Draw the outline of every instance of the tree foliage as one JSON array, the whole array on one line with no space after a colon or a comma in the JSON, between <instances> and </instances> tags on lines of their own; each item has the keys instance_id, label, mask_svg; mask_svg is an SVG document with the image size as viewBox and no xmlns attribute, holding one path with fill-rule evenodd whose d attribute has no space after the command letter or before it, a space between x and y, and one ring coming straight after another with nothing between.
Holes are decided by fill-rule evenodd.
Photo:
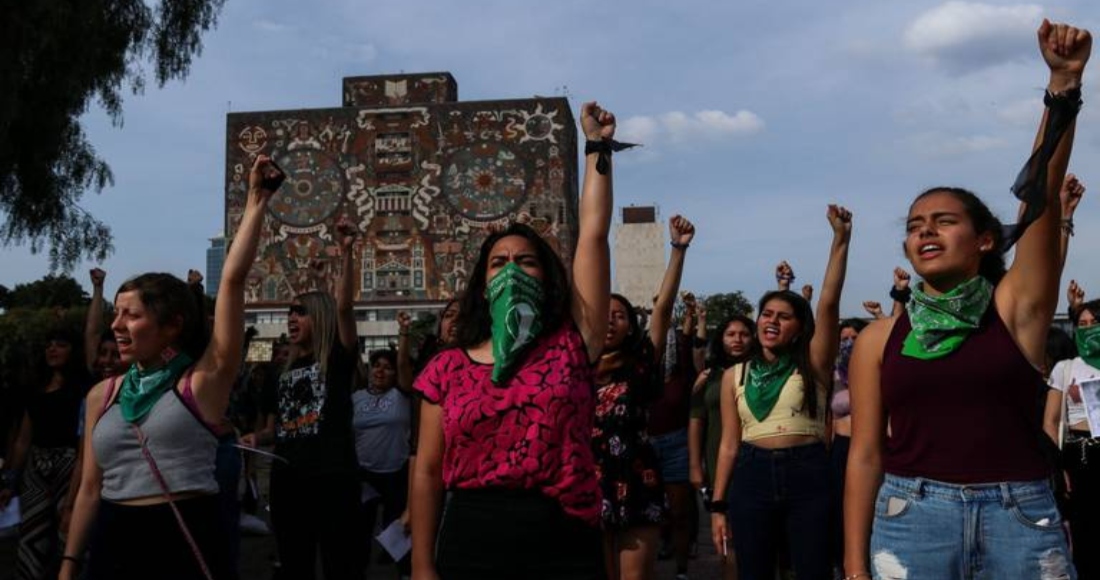
<instances>
[{"instance_id":1,"label":"tree foliage","mask_svg":"<svg viewBox=\"0 0 1100 580\"><path fill-rule=\"evenodd\" d=\"M89 304L89 296L76 280L66 275L48 275L36 281L17 285L5 296L1 306L7 309L17 309L21 308L32 309L61 307L68 308Z\"/></svg>"},{"instance_id":2,"label":"tree foliage","mask_svg":"<svg viewBox=\"0 0 1100 580\"><path fill-rule=\"evenodd\" d=\"M707 325L712 329L734 315L740 315L751 316L754 308L751 302L745 297L741 291L736 291L731 293L714 294L700 299L707 309Z\"/></svg>"},{"instance_id":3,"label":"tree foliage","mask_svg":"<svg viewBox=\"0 0 1100 580\"><path fill-rule=\"evenodd\" d=\"M101 262L113 249L110 227L77 205L86 190L99 191L113 182L110 168L87 139L80 118L95 98L118 126L122 119L122 89L127 86L136 93L144 88L143 64L152 63L158 85L187 75L193 58L201 53L201 34L213 27L224 0L82 0L78 2L29 0L5 3L5 15L0 21L0 88L0 179L0 211L5 215L0 227L0 244L27 244L36 253L48 247L51 268L71 269L83 255Z\"/></svg>"}]
</instances>

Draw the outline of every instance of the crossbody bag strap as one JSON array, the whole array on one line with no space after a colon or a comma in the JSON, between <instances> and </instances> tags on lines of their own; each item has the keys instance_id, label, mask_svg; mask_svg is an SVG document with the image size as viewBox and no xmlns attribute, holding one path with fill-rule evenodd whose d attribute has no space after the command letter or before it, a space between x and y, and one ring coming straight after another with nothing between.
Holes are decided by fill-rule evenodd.
<instances>
[{"instance_id":1,"label":"crossbody bag strap","mask_svg":"<svg viewBox=\"0 0 1100 580\"><path fill-rule=\"evenodd\" d=\"M160 487L191 550L206 580L214 580L212 575L199 548L175 503L171 496L168 485L160 472L152 455L147 446L146 436L137 424L130 424L136 435L144 457L149 465L153 475Z\"/></svg>"}]
</instances>

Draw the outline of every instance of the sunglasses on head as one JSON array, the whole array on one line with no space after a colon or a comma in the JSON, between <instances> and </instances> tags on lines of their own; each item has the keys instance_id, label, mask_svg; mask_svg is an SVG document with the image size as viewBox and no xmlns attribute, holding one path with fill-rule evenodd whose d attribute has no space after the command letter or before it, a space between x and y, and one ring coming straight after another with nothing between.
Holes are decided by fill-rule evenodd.
<instances>
[{"instance_id":1,"label":"sunglasses on head","mask_svg":"<svg viewBox=\"0 0 1100 580\"><path fill-rule=\"evenodd\" d=\"M292 315L301 316L305 316L308 314L306 309L303 305L297 304L292 304L288 310L288 314Z\"/></svg>"}]
</instances>

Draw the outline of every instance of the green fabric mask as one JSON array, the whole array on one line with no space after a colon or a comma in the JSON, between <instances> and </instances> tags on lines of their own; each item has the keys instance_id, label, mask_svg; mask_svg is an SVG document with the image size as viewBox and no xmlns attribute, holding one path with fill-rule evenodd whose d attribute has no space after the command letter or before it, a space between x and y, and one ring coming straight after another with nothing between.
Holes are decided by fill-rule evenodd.
<instances>
[{"instance_id":1,"label":"green fabric mask","mask_svg":"<svg viewBox=\"0 0 1100 580\"><path fill-rule=\"evenodd\" d=\"M902 355L925 360L941 358L957 350L973 330L978 328L993 296L993 285L983 277L978 276L937 297L930 296L924 292L922 283L916 285L907 309L912 329L903 342Z\"/></svg>"},{"instance_id":2,"label":"green fabric mask","mask_svg":"<svg viewBox=\"0 0 1100 580\"><path fill-rule=\"evenodd\" d=\"M1079 355L1086 363L1095 368L1100 369L1100 324L1094 324L1087 327L1079 327L1075 329L1075 340Z\"/></svg>"},{"instance_id":3,"label":"green fabric mask","mask_svg":"<svg viewBox=\"0 0 1100 580\"><path fill-rule=\"evenodd\" d=\"M488 283L487 296L490 305L492 348L494 363L491 378L493 383L498 384L507 378L523 351L542 331L542 307L544 296L541 282L529 275L512 261L498 272Z\"/></svg>"},{"instance_id":4,"label":"green fabric mask","mask_svg":"<svg viewBox=\"0 0 1100 580\"><path fill-rule=\"evenodd\" d=\"M192 363L192 359L184 353L173 353L164 365L154 369L140 370L136 364L132 364L123 378L118 399L123 419L130 423L137 423L147 415L163 393L174 386L181 375Z\"/></svg>"},{"instance_id":5,"label":"green fabric mask","mask_svg":"<svg viewBox=\"0 0 1100 580\"><path fill-rule=\"evenodd\" d=\"M777 402L783 387L796 369L795 360L788 354L782 354L771 364L765 363L761 358L748 363L748 367L745 391L745 400L749 409L757 421L762 421L770 414Z\"/></svg>"}]
</instances>

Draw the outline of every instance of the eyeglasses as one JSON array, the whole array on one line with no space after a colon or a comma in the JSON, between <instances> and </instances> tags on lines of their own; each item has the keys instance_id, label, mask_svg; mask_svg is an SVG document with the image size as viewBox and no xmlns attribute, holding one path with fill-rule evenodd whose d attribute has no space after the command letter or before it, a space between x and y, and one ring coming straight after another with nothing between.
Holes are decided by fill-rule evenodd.
<instances>
[{"instance_id":1,"label":"eyeglasses","mask_svg":"<svg viewBox=\"0 0 1100 580\"><path fill-rule=\"evenodd\" d=\"M298 316L307 316L308 312L304 306L299 304L292 304L288 309L288 314Z\"/></svg>"}]
</instances>

